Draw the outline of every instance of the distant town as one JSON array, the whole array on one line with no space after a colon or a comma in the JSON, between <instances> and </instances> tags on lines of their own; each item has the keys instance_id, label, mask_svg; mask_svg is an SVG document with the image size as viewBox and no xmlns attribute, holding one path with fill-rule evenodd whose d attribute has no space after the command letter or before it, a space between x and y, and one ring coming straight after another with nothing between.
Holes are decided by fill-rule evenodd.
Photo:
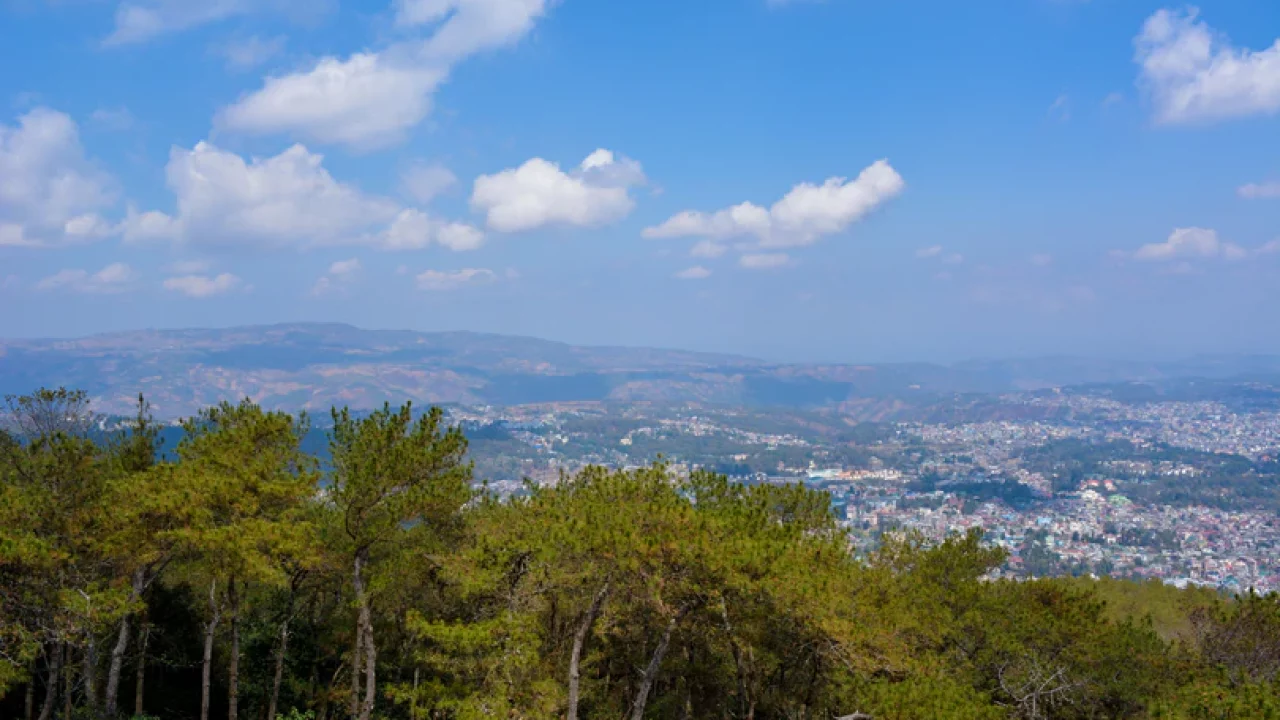
<instances>
[{"instance_id":1,"label":"distant town","mask_svg":"<svg viewBox=\"0 0 1280 720\"><path fill-rule=\"evenodd\" d=\"M988 542L1007 548L1010 558L1000 574L1015 577L1089 574L1158 579L1180 586L1199 585L1232 591L1280 589L1280 412L1246 388L1228 400L1121 401L1111 387L1103 391L1043 392L984 399L981 412L996 418L937 422L853 423L836 413L573 403L507 408L453 407L453 417L470 428L478 477L502 494L521 492L525 482L550 483L588 464L627 468L662 460L682 473L706 467L746 482L804 483L826 489L858 548L872 549L884 533L911 531L934 540L975 527L984 528ZM973 399L957 398L972 413Z\"/></svg>"}]
</instances>

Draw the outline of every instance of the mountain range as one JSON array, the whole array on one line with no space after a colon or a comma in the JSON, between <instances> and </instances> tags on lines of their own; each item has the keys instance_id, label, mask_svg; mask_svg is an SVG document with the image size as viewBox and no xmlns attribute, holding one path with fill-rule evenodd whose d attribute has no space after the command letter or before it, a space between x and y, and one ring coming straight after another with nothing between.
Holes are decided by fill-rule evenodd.
<instances>
[{"instance_id":1,"label":"mountain range","mask_svg":"<svg viewBox=\"0 0 1280 720\"><path fill-rule=\"evenodd\" d=\"M0 339L0 394L24 393L41 386L73 386L90 392L99 412L127 412L139 392L145 393L161 417L181 417L220 400L248 397L270 408L321 411L335 405L368 408L391 402L511 405L558 402L639 402L827 408L862 411L959 393L1005 393L1092 383L1154 382L1180 378L1280 378L1280 356L1202 356L1183 360L1145 362L1064 357L970 361L947 365L920 363L872 364L781 364L742 356L647 348L587 347L531 338L478 333L365 330L347 325L301 323L219 329L143 330L70 339Z\"/></svg>"}]
</instances>

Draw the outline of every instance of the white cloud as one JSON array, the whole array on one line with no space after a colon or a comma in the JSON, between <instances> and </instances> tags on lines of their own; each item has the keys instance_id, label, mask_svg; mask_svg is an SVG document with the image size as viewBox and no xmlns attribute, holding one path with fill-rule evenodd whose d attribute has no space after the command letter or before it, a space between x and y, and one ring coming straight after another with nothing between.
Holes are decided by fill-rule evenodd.
<instances>
[{"instance_id":1,"label":"white cloud","mask_svg":"<svg viewBox=\"0 0 1280 720\"><path fill-rule=\"evenodd\" d=\"M329 274L335 276L349 276L361 270L362 266L358 258L352 258L347 260L333 262L328 271Z\"/></svg>"},{"instance_id":2,"label":"white cloud","mask_svg":"<svg viewBox=\"0 0 1280 720\"><path fill-rule=\"evenodd\" d=\"M401 186L405 194L419 203L424 205L430 202L437 196L457 183L457 177L449 170L441 165L435 164L416 163L403 172L401 179Z\"/></svg>"},{"instance_id":3,"label":"white cloud","mask_svg":"<svg viewBox=\"0 0 1280 720\"><path fill-rule=\"evenodd\" d=\"M415 281L418 289L426 291L442 291L455 290L470 285L485 284L496 280L497 276L492 270L481 268L466 268L453 272L444 271L428 270L416 276Z\"/></svg>"},{"instance_id":4,"label":"white cloud","mask_svg":"<svg viewBox=\"0 0 1280 720\"><path fill-rule=\"evenodd\" d=\"M1050 265L1053 261L1053 258L1050 254L1033 254L1029 259L1031 263L1036 266L1043 267Z\"/></svg>"},{"instance_id":5,"label":"white cloud","mask_svg":"<svg viewBox=\"0 0 1280 720\"><path fill-rule=\"evenodd\" d=\"M959 264L964 262L964 256L958 253L950 253L944 254L944 248L940 245L934 245L916 250L914 254L917 259L928 260L936 260L946 264Z\"/></svg>"},{"instance_id":6,"label":"white cloud","mask_svg":"<svg viewBox=\"0 0 1280 720\"><path fill-rule=\"evenodd\" d=\"M810 245L825 236L842 232L886 201L898 195L904 187L903 179L884 159L866 168L852 181L839 177L831 178L821 185L805 183L796 186L768 209L747 202L709 214L692 210L679 213L660 225L645 229L642 234L649 238L699 237L720 240L742 237L755 237L760 248L782 248Z\"/></svg>"},{"instance_id":7,"label":"white cloud","mask_svg":"<svg viewBox=\"0 0 1280 720\"><path fill-rule=\"evenodd\" d=\"M674 275L675 278L685 280L698 280L707 278L712 274L710 270L702 266L693 266L678 272Z\"/></svg>"},{"instance_id":8,"label":"white cloud","mask_svg":"<svg viewBox=\"0 0 1280 720\"><path fill-rule=\"evenodd\" d=\"M786 253L759 253L757 254L746 254L740 257L739 263L743 268L752 269L772 269L782 267L791 264L791 259Z\"/></svg>"},{"instance_id":9,"label":"white cloud","mask_svg":"<svg viewBox=\"0 0 1280 720\"><path fill-rule=\"evenodd\" d=\"M1234 47L1228 39L1198 19L1198 10L1190 8L1185 10L1162 9L1150 16L1135 41L1137 62L1140 66L1139 84L1148 92L1153 103L1156 121L1164 123L1177 123L1219 120L1256 114L1273 114L1280 110L1280 40L1262 51Z\"/></svg>"},{"instance_id":10,"label":"white cloud","mask_svg":"<svg viewBox=\"0 0 1280 720\"><path fill-rule=\"evenodd\" d=\"M479 229L463 223L438 220L419 210L407 209L400 212L388 228L374 239L373 244L387 250L416 250L425 248L434 243L455 251L464 251L473 250L483 245L484 235Z\"/></svg>"},{"instance_id":11,"label":"white cloud","mask_svg":"<svg viewBox=\"0 0 1280 720\"><path fill-rule=\"evenodd\" d=\"M711 258L716 258L721 256L726 253L728 248L724 245L711 240L701 240L694 244L690 250L690 256L694 257Z\"/></svg>"},{"instance_id":12,"label":"white cloud","mask_svg":"<svg viewBox=\"0 0 1280 720\"><path fill-rule=\"evenodd\" d=\"M163 287L167 290L178 292L192 298L204 298L226 293L238 288L241 284L241 280L235 275L228 273L222 273L213 277L202 275L188 275L168 278L164 280Z\"/></svg>"},{"instance_id":13,"label":"white cloud","mask_svg":"<svg viewBox=\"0 0 1280 720\"><path fill-rule=\"evenodd\" d=\"M333 57L323 58L311 71L267 78L262 88L221 111L215 120L216 125L230 130L261 134L294 133L325 143L345 144L361 149L372 149L401 141L408 129L418 124L429 113L431 94L445 77L445 71L417 66L387 54L359 53L343 61Z\"/></svg>"},{"instance_id":14,"label":"white cloud","mask_svg":"<svg viewBox=\"0 0 1280 720\"><path fill-rule=\"evenodd\" d=\"M63 232L68 239L78 241L99 239L107 237L115 233L115 228L102 217L96 213L88 213L71 218L63 224Z\"/></svg>"},{"instance_id":15,"label":"white cloud","mask_svg":"<svg viewBox=\"0 0 1280 720\"><path fill-rule=\"evenodd\" d=\"M541 158L533 158L517 168L505 170L493 175L482 175L476 179L471 199L473 210L485 213L487 227L500 232L516 232L557 224L585 227L598 227L621 219L630 213L635 204L629 192L630 187L646 182L640 164L625 157L616 157L608 150L596 150L573 171L566 173L556 164Z\"/></svg>"},{"instance_id":16,"label":"white cloud","mask_svg":"<svg viewBox=\"0 0 1280 720\"><path fill-rule=\"evenodd\" d=\"M1103 98L1101 105L1104 109L1118 105L1124 102L1124 95L1119 92L1111 92Z\"/></svg>"},{"instance_id":17,"label":"white cloud","mask_svg":"<svg viewBox=\"0 0 1280 720\"><path fill-rule=\"evenodd\" d=\"M1267 182L1263 183L1252 183L1241 186L1238 190L1238 194L1242 197L1248 199L1269 199L1280 198L1280 182Z\"/></svg>"},{"instance_id":18,"label":"white cloud","mask_svg":"<svg viewBox=\"0 0 1280 720\"><path fill-rule=\"evenodd\" d=\"M115 26L112 32L104 41L104 45L115 46L144 42L160 36L239 16L266 13L283 14L295 20L304 22L315 19L329 11L334 3L324 0L137 0L120 3L115 14Z\"/></svg>"},{"instance_id":19,"label":"white cloud","mask_svg":"<svg viewBox=\"0 0 1280 720\"><path fill-rule=\"evenodd\" d=\"M389 200L365 195L354 187L337 182L322 166L323 157L296 144L273 158L253 158L250 162L202 141L191 150L173 149L166 173L169 186L177 194L178 216L186 240L207 243L281 245L304 243L326 244L348 242L357 231L391 220L398 208Z\"/></svg>"},{"instance_id":20,"label":"white cloud","mask_svg":"<svg viewBox=\"0 0 1280 720\"><path fill-rule=\"evenodd\" d=\"M362 268L359 258L352 258L347 260L337 261L331 264L326 274L318 278L312 289L312 294L318 296L345 290Z\"/></svg>"},{"instance_id":21,"label":"white cloud","mask_svg":"<svg viewBox=\"0 0 1280 720\"><path fill-rule=\"evenodd\" d=\"M41 106L22 115L15 126L0 125L0 245L25 246L48 245L92 239L107 234L105 222L94 213L115 203L114 181L87 160L79 140L78 128L68 115Z\"/></svg>"},{"instance_id":22,"label":"white cloud","mask_svg":"<svg viewBox=\"0 0 1280 720\"><path fill-rule=\"evenodd\" d=\"M1164 262L1178 260L1218 258L1231 259L1240 259L1248 253L1240 246L1220 240L1216 231L1209 229L1192 227L1175 229L1166 241L1144 245L1133 253L1133 258L1140 261Z\"/></svg>"},{"instance_id":23,"label":"white cloud","mask_svg":"<svg viewBox=\"0 0 1280 720\"><path fill-rule=\"evenodd\" d=\"M264 38L254 35L231 40L215 48L215 52L222 57L230 70L243 71L259 67L282 53L288 40L283 36Z\"/></svg>"},{"instance_id":24,"label":"white cloud","mask_svg":"<svg viewBox=\"0 0 1280 720\"><path fill-rule=\"evenodd\" d=\"M39 281L35 287L39 290L65 290L89 294L107 294L121 292L129 289L136 278L136 274L126 263L111 263L94 274L82 269L66 269Z\"/></svg>"},{"instance_id":25,"label":"white cloud","mask_svg":"<svg viewBox=\"0 0 1280 720\"><path fill-rule=\"evenodd\" d=\"M274 157L246 159L202 142L190 150L173 148L166 172L168 184L176 196L177 212L173 216L157 211L139 213L131 207L120 229L126 241L175 240L197 245L243 245L259 247L370 245L389 250L421 249L433 242L455 250L474 249L483 241L483 233L468 225L434 219L419 210L402 208L390 199L365 194L353 186L336 181L323 167L323 157L297 144Z\"/></svg>"},{"instance_id":26,"label":"white cloud","mask_svg":"<svg viewBox=\"0 0 1280 720\"><path fill-rule=\"evenodd\" d=\"M433 25L437 28L431 36L421 43L420 52L427 60L439 63L452 63L475 53L507 45L526 35L556 0L396 0L396 23L404 27Z\"/></svg>"},{"instance_id":27,"label":"white cloud","mask_svg":"<svg viewBox=\"0 0 1280 720\"><path fill-rule=\"evenodd\" d=\"M345 59L330 56L322 58L309 70L268 78L262 87L219 113L217 124L227 129L251 133L295 133L321 142L346 144L358 148L380 147L399 141L430 112L433 93L447 77L453 65L472 54L513 43L527 34L555 0L396 0L396 23L403 28L430 26L431 30L425 38L399 43L379 52L359 52Z\"/></svg>"},{"instance_id":28,"label":"white cloud","mask_svg":"<svg viewBox=\"0 0 1280 720\"><path fill-rule=\"evenodd\" d=\"M140 243L156 241L174 241L182 239L183 230L182 223L169 215L159 211L148 211L139 213L135 207L131 206L127 209L126 216L119 227L123 240L127 243Z\"/></svg>"},{"instance_id":29,"label":"white cloud","mask_svg":"<svg viewBox=\"0 0 1280 720\"><path fill-rule=\"evenodd\" d=\"M0 247L37 247L41 244L36 239L27 235L25 229L22 225L15 223L0 223Z\"/></svg>"},{"instance_id":30,"label":"white cloud","mask_svg":"<svg viewBox=\"0 0 1280 720\"><path fill-rule=\"evenodd\" d=\"M1266 242L1255 250L1255 253L1259 255L1268 255L1280 253L1280 238Z\"/></svg>"}]
</instances>

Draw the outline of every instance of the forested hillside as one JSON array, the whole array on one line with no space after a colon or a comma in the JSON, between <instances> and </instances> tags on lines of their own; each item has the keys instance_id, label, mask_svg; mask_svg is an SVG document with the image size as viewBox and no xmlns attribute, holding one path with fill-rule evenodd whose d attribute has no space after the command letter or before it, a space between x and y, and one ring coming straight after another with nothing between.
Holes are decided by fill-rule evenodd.
<instances>
[{"instance_id":1,"label":"forested hillside","mask_svg":"<svg viewBox=\"0 0 1280 720\"><path fill-rule=\"evenodd\" d=\"M661 465L624 473L594 468L503 501L477 489L464 434L437 410L419 414L407 405L357 416L335 409L324 462L303 450L308 419L246 403L214 405L185 423L181 441L161 452L145 400L127 431L102 439L83 393L56 389L8 399L0 435L0 717L88 719L129 717L254 719L625 718L819 719L824 718L1280 718L1280 598L1232 597L1117 581L983 579L1004 557L974 533L930 547L911 537L891 537L869 556L852 554L824 493L798 486L738 485L708 472L677 479Z\"/></svg>"}]
</instances>

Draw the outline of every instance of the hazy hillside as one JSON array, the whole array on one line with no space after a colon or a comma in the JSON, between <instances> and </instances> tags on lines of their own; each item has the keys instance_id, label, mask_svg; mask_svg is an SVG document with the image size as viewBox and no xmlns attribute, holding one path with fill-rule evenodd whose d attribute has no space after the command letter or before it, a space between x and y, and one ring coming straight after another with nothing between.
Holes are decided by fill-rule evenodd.
<instances>
[{"instance_id":1,"label":"hazy hillside","mask_svg":"<svg viewBox=\"0 0 1280 720\"><path fill-rule=\"evenodd\" d=\"M643 348L583 347L536 339L463 332L437 333L364 330L341 324L290 324L255 327L127 332L76 339L0 341L0 393L20 393L41 386L69 385L90 391L102 411L126 411L139 391L146 393L162 416L183 415L221 399L249 397L268 407L316 410L339 404L370 408L386 400L504 405L559 401L686 402L763 406L863 408L872 397L887 412L901 405L953 393L996 393L1073 384L1280 373L1280 357L1201 358L1182 362L1143 363L1064 358L969 362L948 366L925 364L853 365L781 365L738 356Z\"/></svg>"}]
</instances>

